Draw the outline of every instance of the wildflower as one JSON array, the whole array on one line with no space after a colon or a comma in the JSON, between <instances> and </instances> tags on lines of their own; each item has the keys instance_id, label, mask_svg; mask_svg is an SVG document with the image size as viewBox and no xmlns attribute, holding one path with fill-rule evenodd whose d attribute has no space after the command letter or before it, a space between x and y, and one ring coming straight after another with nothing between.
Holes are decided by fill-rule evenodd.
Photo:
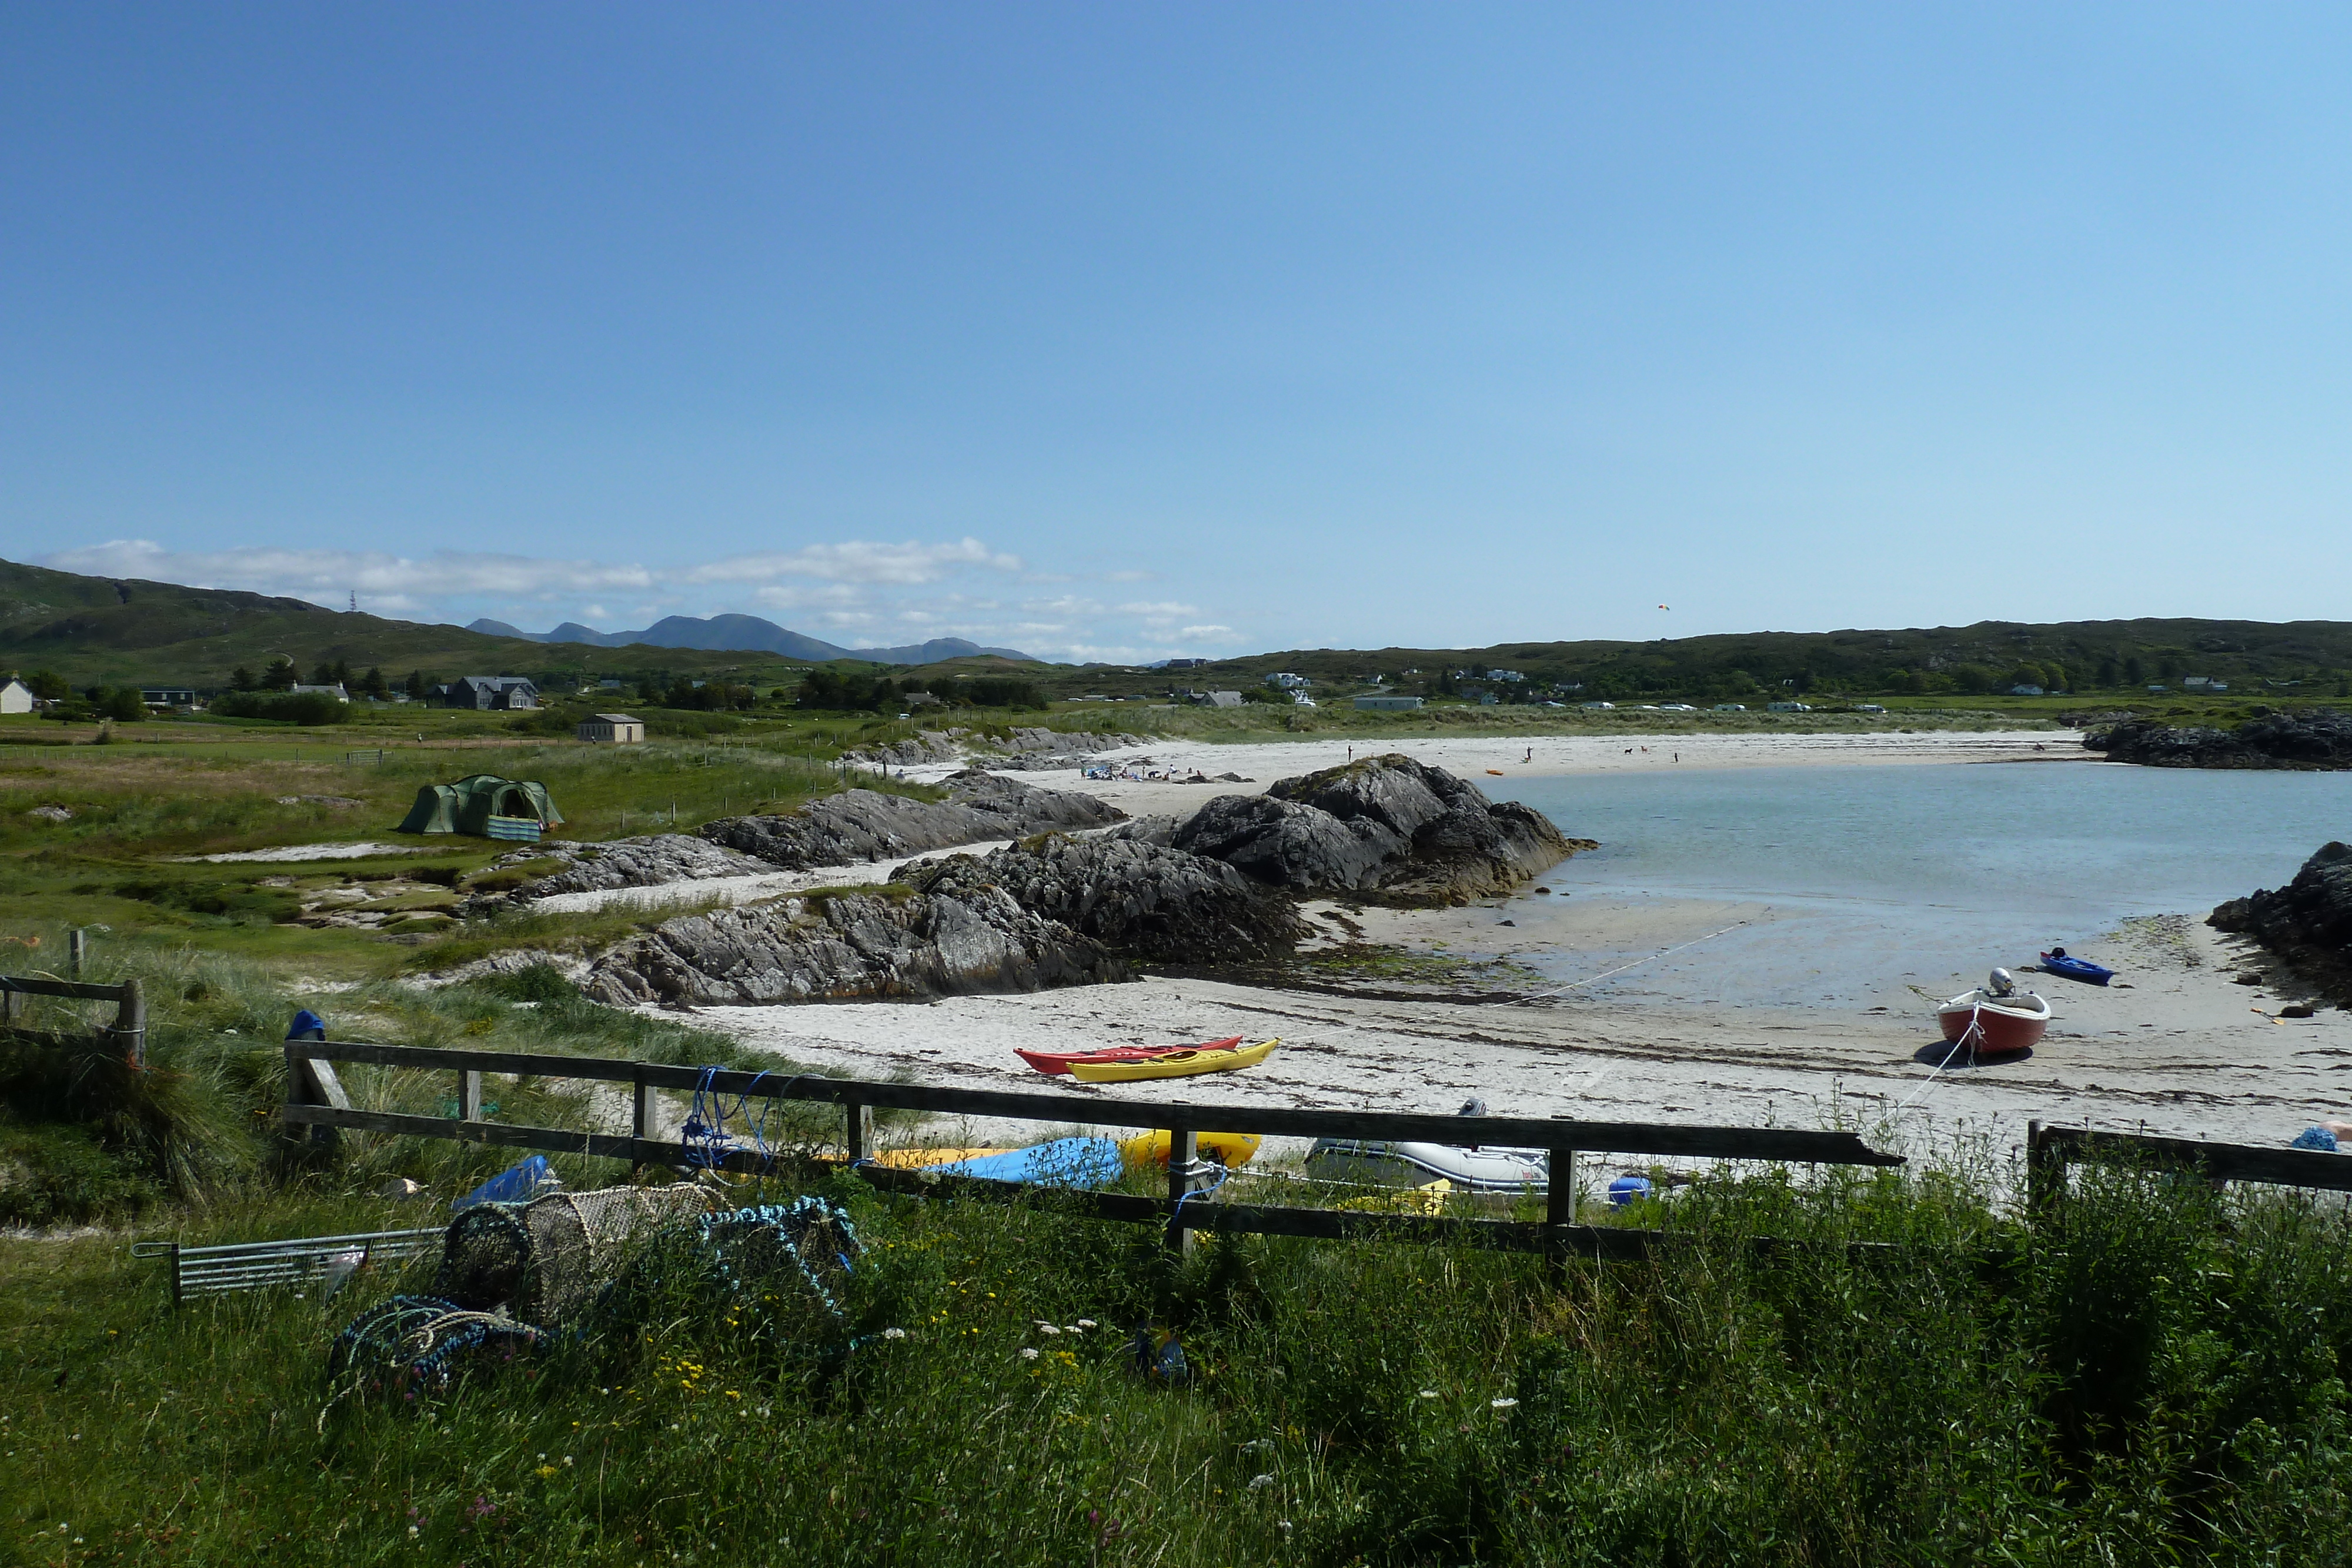
<instances>
[{"instance_id":1,"label":"wildflower","mask_svg":"<svg viewBox=\"0 0 2352 1568\"><path fill-rule=\"evenodd\" d=\"M908 1337L906 1329L897 1327L889 1327L882 1331L882 1337L886 1340L903 1340Z\"/></svg>"},{"instance_id":2,"label":"wildflower","mask_svg":"<svg viewBox=\"0 0 2352 1568\"><path fill-rule=\"evenodd\" d=\"M1255 1491L1275 1484L1276 1478L1273 1473L1267 1472L1253 1477L1248 1483L1248 1490Z\"/></svg>"},{"instance_id":3,"label":"wildflower","mask_svg":"<svg viewBox=\"0 0 2352 1568\"><path fill-rule=\"evenodd\" d=\"M1516 1407L1519 1402L1517 1398L1508 1396L1499 1396L1490 1400L1490 1407L1498 1410L1507 1410Z\"/></svg>"},{"instance_id":4,"label":"wildflower","mask_svg":"<svg viewBox=\"0 0 2352 1568\"><path fill-rule=\"evenodd\" d=\"M1035 1324L1040 1333L1048 1336L1058 1336L1061 1331L1058 1327L1049 1322L1040 1321Z\"/></svg>"},{"instance_id":5,"label":"wildflower","mask_svg":"<svg viewBox=\"0 0 2352 1568\"><path fill-rule=\"evenodd\" d=\"M1439 1391L1432 1389L1424 1389L1419 1392L1419 1397L1425 1399L1435 1399L1440 1397Z\"/></svg>"},{"instance_id":6,"label":"wildflower","mask_svg":"<svg viewBox=\"0 0 2352 1568\"><path fill-rule=\"evenodd\" d=\"M1022 1347L1018 1354L1021 1359L1027 1361L1036 1361L1040 1354L1039 1351L1033 1347Z\"/></svg>"},{"instance_id":7,"label":"wildflower","mask_svg":"<svg viewBox=\"0 0 2352 1568\"><path fill-rule=\"evenodd\" d=\"M1074 1330L1090 1330L1097 1326L1096 1321L1088 1318L1079 1318L1074 1326Z\"/></svg>"},{"instance_id":8,"label":"wildflower","mask_svg":"<svg viewBox=\"0 0 2352 1568\"><path fill-rule=\"evenodd\" d=\"M551 1465L542 1465L537 1469L535 1473L541 1479L546 1479L553 1477L559 1473L557 1467Z\"/></svg>"}]
</instances>

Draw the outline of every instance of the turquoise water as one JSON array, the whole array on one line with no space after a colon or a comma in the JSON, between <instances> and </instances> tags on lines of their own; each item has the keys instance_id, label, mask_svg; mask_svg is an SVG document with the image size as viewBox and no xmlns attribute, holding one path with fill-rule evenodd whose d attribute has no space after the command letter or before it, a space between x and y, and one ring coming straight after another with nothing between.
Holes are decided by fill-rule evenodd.
<instances>
[{"instance_id":1,"label":"turquoise water","mask_svg":"<svg viewBox=\"0 0 2352 1568\"><path fill-rule=\"evenodd\" d=\"M1770 921L1607 985L1614 989L1770 1002L1883 998L1890 981L1980 974L1990 963L2024 964L2052 942L2086 949L2127 915L2206 913L2218 902L2288 881L2310 852L2330 839L2352 839L2352 774L2244 773L2040 763L1688 770L1494 781L1494 791L1541 810L1570 835L1598 839L1603 847L1562 864L1542 881L1570 896L1725 899L1769 904ZM1620 954L1589 949L1535 960L1567 976L1589 973Z\"/></svg>"}]
</instances>

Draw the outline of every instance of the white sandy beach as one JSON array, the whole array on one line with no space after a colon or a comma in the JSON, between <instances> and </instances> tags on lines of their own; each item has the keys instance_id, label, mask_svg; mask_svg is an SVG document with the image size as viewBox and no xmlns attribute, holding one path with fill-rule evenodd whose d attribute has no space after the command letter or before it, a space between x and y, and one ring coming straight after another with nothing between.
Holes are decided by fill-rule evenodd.
<instances>
[{"instance_id":1,"label":"white sandy beach","mask_svg":"<svg viewBox=\"0 0 2352 1568\"><path fill-rule=\"evenodd\" d=\"M1282 1037L1285 1046L1261 1069L1212 1079L1120 1087L1118 1094L1161 1101L1452 1111L1475 1094L1497 1113L1739 1124L1896 1124L1914 1148L1969 1133L2015 1147L2031 1120L2281 1145L2311 1122L2352 1109L2352 1013L2325 1009L2313 1020L2276 1020L2284 995L2232 982L2242 948L2201 925L2202 909L2106 934L2099 949L2125 970L2124 983L2105 989L2021 975L2053 1001L2057 1017L2042 1045L2021 1061L1939 1070L1930 1001L1977 983L1977 972L1880 978L1858 999L1812 1006L1717 1000L1726 971L1743 965L1835 965L1835 956L1774 942L1772 904L1629 894L1547 898L1532 890L1464 909L1353 914L1365 939L1423 953L1549 957L1575 972L1579 954L1631 968L1605 987L1567 978L1559 995L1536 999L1404 999L1166 977L1036 994L891 1003L702 1009L702 1021L783 1057L845 1072L981 1087L1052 1088L1069 1096L1074 1122L1101 1092L1029 1073L1012 1048L1171 1042L1236 1034ZM1547 742L1480 740L1381 744L1486 783L1486 768L1569 774L1619 768L2075 760L2085 756L2071 737L2028 734L1561 738ZM1254 785L1080 783L1071 772L1024 776L1040 783L1088 789L1135 812L1174 810L1348 759L1346 741L1151 749L1155 765L1249 775Z\"/></svg>"}]
</instances>

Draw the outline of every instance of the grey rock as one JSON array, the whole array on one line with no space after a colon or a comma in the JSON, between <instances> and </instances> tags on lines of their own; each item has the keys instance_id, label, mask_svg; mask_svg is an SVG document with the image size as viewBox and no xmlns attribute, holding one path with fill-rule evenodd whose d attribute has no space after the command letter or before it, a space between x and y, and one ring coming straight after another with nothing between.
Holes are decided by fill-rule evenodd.
<instances>
[{"instance_id":1,"label":"grey rock","mask_svg":"<svg viewBox=\"0 0 2352 1568\"><path fill-rule=\"evenodd\" d=\"M2218 930L2250 936L2326 988L2336 1000L2352 1007L2352 846L2332 841L2310 857L2287 886L2226 902L2211 911L2207 923Z\"/></svg>"},{"instance_id":2,"label":"grey rock","mask_svg":"<svg viewBox=\"0 0 2352 1568\"><path fill-rule=\"evenodd\" d=\"M1019 838L1049 829L1097 827L1124 820L1125 813L1088 794L1043 789L970 768L945 781L951 799L941 802L920 801L866 789L851 789L814 802L793 813L723 819L705 825L700 835L715 844L787 870L886 860L974 842Z\"/></svg>"},{"instance_id":3,"label":"grey rock","mask_svg":"<svg viewBox=\"0 0 2352 1568\"><path fill-rule=\"evenodd\" d=\"M570 865L518 890L519 896L534 897L562 894L660 885L676 882L758 874L775 869L766 862L688 834L658 834L556 851Z\"/></svg>"},{"instance_id":4,"label":"grey rock","mask_svg":"<svg viewBox=\"0 0 2352 1568\"><path fill-rule=\"evenodd\" d=\"M1508 891L1593 841L1568 839L1542 814L1516 802L1490 802L1475 784L1393 753L1277 782L1261 798L1222 796L1210 801L1171 834L1172 847L1223 861L1262 883L1297 893L1343 892L1403 904L1455 904Z\"/></svg>"},{"instance_id":5,"label":"grey rock","mask_svg":"<svg viewBox=\"0 0 2352 1568\"><path fill-rule=\"evenodd\" d=\"M980 856L965 855L917 862L902 869L899 880L930 896L974 897L982 888L1000 889L1026 912L1066 927L1110 950L1138 958L1187 964L1250 962L1286 954L1308 931L1289 901L1256 883L1229 864L1139 839L1105 835L1078 838L1055 832Z\"/></svg>"},{"instance_id":6,"label":"grey rock","mask_svg":"<svg viewBox=\"0 0 2352 1568\"><path fill-rule=\"evenodd\" d=\"M2298 713L2265 713L2248 720L2233 730L2210 727L2174 727L2148 720L2135 720L2092 731L2084 737L2085 748L2105 752L2109 760L2149 766L2242 769L2332 770L2352 768L2352 716L2332 709Z\"/></svg>"},{"instance_id":7,"label":"grey rock","mask_svg":"<svg viewBox=\"0 0 2352 1568\"><path fill-rule=\"evenodd\" d=\"M591 998L614 1005L662 1002L706 1005L759 1004L1027 990L1125 978L1126 967L1097 942L1025 910L1001 888L981 883L928 895L892 886L877 892L803 898L675 919L599 956L583 987Z\"/></svg>"},{"instance_id":8,"label":"grey rock","mask_svg":"<svg viewBox=\"0 0 2352 1568\"><path fill-rule=\"evenodd\" d=\"M1130 819L1104 831L1100 836L1108 839L1127 840L1169 846L1181 820L1173 816L1152 815Z\"/></svg>"}]
</instances>

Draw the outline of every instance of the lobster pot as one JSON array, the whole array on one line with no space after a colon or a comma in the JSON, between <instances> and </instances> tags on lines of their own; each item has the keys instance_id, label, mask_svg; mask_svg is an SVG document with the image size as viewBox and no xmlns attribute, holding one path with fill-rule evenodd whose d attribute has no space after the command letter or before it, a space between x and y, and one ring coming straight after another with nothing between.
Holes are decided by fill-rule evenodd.
<instances>
[{"instance_id":1,"label":"lobster pot","mask_svg":"<svg viewBox=\"0 0 2352 1568\"><path fill-rule=\"evenodd\" d=\"M447 1228L437 1294L470 1310L488 1311L502 1306L514 1316L536 1323L555 1323L587 1304L659 1230L699 1219L713 1210L713 1194L688 1183L656 1188L618 1187L593 1192L549 1194L521 1204L485 1203L462 1211Z\"/></svg>"}]
</instances>

